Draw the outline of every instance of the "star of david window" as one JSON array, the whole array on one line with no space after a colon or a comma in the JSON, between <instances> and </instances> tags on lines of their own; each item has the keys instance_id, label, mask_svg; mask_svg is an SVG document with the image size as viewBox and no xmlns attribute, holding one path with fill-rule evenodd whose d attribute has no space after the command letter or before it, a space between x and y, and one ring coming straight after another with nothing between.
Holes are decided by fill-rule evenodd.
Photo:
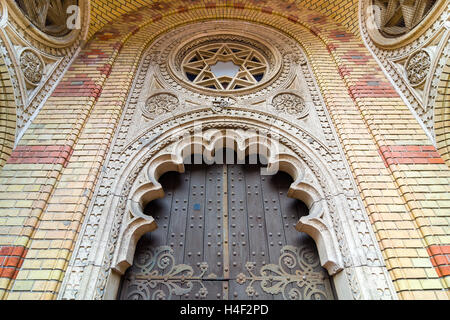
<instances>
[{"instance_id":1,"label":"star of david window","mask_svg":"<svg viewBox=\"0 0 450 320\"><path fill-rule=\"evenodd\" d=\"M263 81L268 69L268 64L264 56L256 50L246 45L231 42L229 43L215 43L203 45L192 50L184 59L182 63L182 67L185 78L190 82L198 86L208 89L226 91L245 89L257 85Z\"/></svg>"},{"instance_id":2,"label":"star of david window","mask_svg":"<svg viewBox=\"0 0 450 320\"><path fill-rule=\"evenodd\" d=\"M376 22L381 32L385 37L392 38L401 36L407 33L416 27L431 11L438 1L436 0L373 0L374 10L379 12L376 16Z\"/></svg>"}]
</instances>

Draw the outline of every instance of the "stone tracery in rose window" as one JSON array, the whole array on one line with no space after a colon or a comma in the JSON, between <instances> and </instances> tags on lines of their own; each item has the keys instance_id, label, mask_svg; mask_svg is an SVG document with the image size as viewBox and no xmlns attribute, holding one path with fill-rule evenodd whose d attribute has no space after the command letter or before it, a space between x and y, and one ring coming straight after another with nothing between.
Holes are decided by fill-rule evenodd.
<instances>
[{"instance_id":1,"label":"stone tracery in rose window","mask_svg":"<svg viewBox=\"0 0 450 320\"><path fill-rule=\"evenodd\" d=\"M252 87L259 84L263 80L268 68L267 62L264 56L260 53L252 48L245 45L229 42L231 43L216 43L203 45L193 50L187 55L183 61L182 66L184 74L187 80L194 84L208 89L219 90L238 90Z\"/></svg>"}]
</instances>

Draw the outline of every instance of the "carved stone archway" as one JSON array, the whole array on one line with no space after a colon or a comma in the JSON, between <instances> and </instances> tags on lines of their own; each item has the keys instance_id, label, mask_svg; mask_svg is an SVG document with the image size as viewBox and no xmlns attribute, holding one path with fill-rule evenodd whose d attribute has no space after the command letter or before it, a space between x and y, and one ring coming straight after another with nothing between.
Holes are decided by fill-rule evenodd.
<instances>
[{"instance_id":1,"label":"carved stone archway","mask_svg":"<svg viewBox=\"0 0 450 320\"><path fill-rule=\"evenodd\" d=\"M309 206L310 215L300 220L297 227L315 239L322 264L332 277L340 299L395 299L396 295L355 184L338 143L338 139L304 53L300 45L279 31L270 27L237 20L230 24L226 20L212 23L203 21L194 27L188 24L166 32L152 42L144 55L110 152L90 206L59 295L59 299L115 299L122 274L131 263L137 241L142 234L156 227L153 218L143 215L143 208L149 201L164 195L158 180L163 173L169 171L183 172L183 150L190 150L192 145L211 157L216 148L229 142L231 149L242 155L255 152L251 147L271 155L271 167L278 166L295 180L290 189L290 196L300 199ZM268 42L276 54L271 68L276 74L272 81L267 81L256 91L250 88L238 96L220 95L211 96L193 89L184 81L172 76L170 63L184 47L193 32L199 34L198 30L216 35L218 28L222 34L231 34L242 40L239 30L251 30L252 40L262 43ZM154 108L152 102L156 94L168 97L161 108Z\"/></svg>"},{"instance_id":2,"label":"carved stone archway","mask_svg":"<svg viewBox=\"0 0 450 320\"><path fill-rule=\"evenodd\" d=\"M220 120L215 112L208 108L177 118L178 125L171 128L156 127L144 133L125 148L120 157L125 161L117 173L119 178L108 188L107 197L102 200L105 212L109 212L108 216L99 217L105 224L102 234L103 241L96 251L91 251L101 268L88 273L81 271L81 282L76 284L82 288L84 283L90 283L77 298L86 299L115 299L121 275L131 265L137 242L142 235L156 227L154 219L143 214L143 209L151 200L165 196L157 178L169 171L183 172L183 157L191 150L200 150L207 157L213 157L215 149L225 146L231 147L241 156L261 152L269 155L269 170L276 167L292 176L294 180L288 195L303 201L308 207L311 213L298 222L297 229L310 235L315 241L318 248L321 263L332 277L339 299L376 299L381 292L387 298L392 298L395 294L374 237L361 239L356 233L363 228L369 230L370 226L363 214L355 193L343 190L341 183L342 177L337 177L328 166L326 158L330 156L329 149L310 134L288 125L282 130L269 126L271 115L230 108L221 114ZM70 299L70 277L61 298ZM69 269L69 274L78 268L76 261Z\"/></svg>"}]
</instances>

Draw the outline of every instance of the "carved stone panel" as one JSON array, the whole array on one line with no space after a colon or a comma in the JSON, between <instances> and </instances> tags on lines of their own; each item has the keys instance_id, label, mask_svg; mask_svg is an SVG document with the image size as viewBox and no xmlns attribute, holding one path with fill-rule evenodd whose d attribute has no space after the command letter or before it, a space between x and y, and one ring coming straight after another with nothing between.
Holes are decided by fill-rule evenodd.
<instances>
[{"instance_id":1,"label":"carved stone panel","mask_svg":"<svg viewBox=\"0 0 450 320\"><path fill-rule=\"evenodd\" d=\"M39 85L43 77L44 69L44 63L40 57L33 51L29 49L24 49L20 55L20 66L25 78L27 82L34 86Z\"/></svg>"},{"instance_id":2,"label":"carved stone panel","mask_svg":"<svg viewBox=\"0 0 450 320\"><path fill-rule=\"evenodd\" d=\"M272 106L277 113L284 113L293 116L297 118L301 118L305 117L308 113L308 109L303 98L297 94L288 92L284 92L275 96L272 100Z\"/></svg>"},{"instance_id":3,"label":"carved stone panel","mask_svg":"<svg viewBox=\"0 0 450 320\"><path fill-rule=\"evenodd\" d=\"M165 113L169 113L175 110L179 105L179 99L173 94L166 92L161 92L155 94L148 98L144 107L143 108L143 113L145 117L152 119Z\"/></svg>"},{"instance_id":4,"label":"carved stone panel","mask_svg":"<svg viewBox=\"0 0 450 320\"><path fill-rule=\"evenodd\" d=\"M411 55L408 60L406 64L406 68L407 76L409 83L414 86L417 86L423 83L429 75L431 67L431 58L429 54L425 50L421 50Z\"/></svg>"}]
</instances>

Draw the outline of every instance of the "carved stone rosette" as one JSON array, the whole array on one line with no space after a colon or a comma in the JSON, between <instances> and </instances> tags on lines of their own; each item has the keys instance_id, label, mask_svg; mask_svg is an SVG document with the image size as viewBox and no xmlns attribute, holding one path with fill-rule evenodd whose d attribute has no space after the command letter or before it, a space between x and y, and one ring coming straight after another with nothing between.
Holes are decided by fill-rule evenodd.
<instances>
[{"instance_id":1,"label":"carved stone rosette","mask_svg":"<svg viewBox=\"0 0 450 320\"><path fill-rule=\"evenodd\" d=\"M174 111L179 105L180 102L176 95L166 92L161 92L153 95L147 99L146 103L143 107L143 115L149 119L153 119L158 116Z\"/></svg>"},{"instance_id":2,"label":"carved stone rosette","mask_svg":"<svg viewBox=\"0 0 450 320\"><path fill-rule=\"evenodd\" d=\"M43 77L44 69L44 63L41 57L32 50L30 49L24 49L20 55L20 66L24 76L27 82L34 86L39 85Z\"/></svg>"},{"instance_id":3,"label":"carved stone rosette","mask_svg":"<svg viewBox=\"0 0 450 320\"><path fill-rule=\"evenodd\" d=\"M282 92L273 97L271 105L275 110L277 112L283 113L294 116L299 119L307 116L309 110L303 98L297 94L289 92Z\"/></svg>"},{"instance_id":4,"label":"carved stone rosette","mask_svg":"<svg viewBox=\"0 0 450 320\"><path fill-rule=\"evenodd\" d=\"M421 50L411 55L408 60L406 64L406 68L407 76L409 83L414 86L418 86L422 84L426 80L429 75L431 67L431 58L429 54L425 50Z\"/></svg>"}]
</instances>

